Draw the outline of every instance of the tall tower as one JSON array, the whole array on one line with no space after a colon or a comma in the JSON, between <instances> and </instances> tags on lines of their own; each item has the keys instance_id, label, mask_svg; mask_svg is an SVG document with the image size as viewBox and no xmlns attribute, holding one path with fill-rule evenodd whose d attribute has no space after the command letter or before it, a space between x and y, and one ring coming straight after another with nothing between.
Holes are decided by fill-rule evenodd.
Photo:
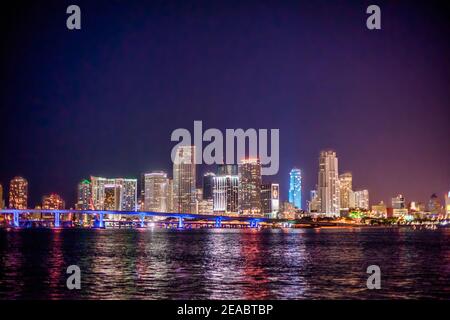
<instances>
[{"instance_id":1,"label":"tall tower","mask_svg":"<svg viewBox=\"0 0 450 320\"><path fill-rule=\"evenodd\" d=\"M350 208L350 197L352 193L352 173L348 172L339 175L340 193L340 205L341 209L345 209L346 210Z\"/></svg>"},{"instance_id":2,"label":"tall tower","mask_svg":"<svg viewBox=\"0 0 450 320\"><path fill-rule=\"evenodd\" d=\"M169 191L169 180L166 173L162 171L158 171L145 174L145 190L144 207L144 211L165 212L169 212L169 205L168 201Z\"/></svg>"},{"instance_id":3,"label":"tall tower","mask_svg":"<svg viewBox=\"0 0 450 320\"><path fill-rule=\"evenodd\" d=\"M213 179L213 208L214 212L219 213L225 213L230 214L239 212L239 177L237 173L237 169L235 165L219 165L217 173Z\"/></svg>"},{"instance_id":4,"label":"tall tower","mask_svg":"<svg viewBox=\"0 0 450 320\"><path fill-rule=\"evenodd\" d=\"M259 159L243 159L239 164L238 170L239 180L239 210L241 214L246 215L256 215L258 216L262 214L261 205L261 165Z\"/></svg>"},{"instance_id":5,"label":"tall tower","mask_svg":"<svg viewBox=\"0 0 450 320\"><path fill-rule=\"evenodd\" d=\"M173 167L173 183L174 211L181 213L195 213L196 209L196 175L195 152L195 146L179 146L176 152Z\"/></svg>"},{"instance_id":6,"label":"tall tower","mask_svg":"<svg viewBox=\"0 0 450 320\"><path fill-rule=\"evenodd\" d=\"M321 205L320 213L330 216L340 216L340 192L339 188L338 165L338 159L335 152L330 150L328 151L323 151L320 153L319 162L318 185L318 194Z\"/></svg>"},{"instance_id":7,"label":"tall tower","mask_svg":"<svg viewBox=\"0 0 450 320\"><path fill-rule=\"evenodd\" d=\"M4 208L4 203L3 192L3 188L1 184L0 185L0 210Z\"/></svg>"},{"instance_id":8,"label":"tall tower","mask_svg":"<svg viewBox=\"0 0 450 320\"><path fill-rule=\"evenodd\" d=\"M289 196L289 202L299 209L302 209L302 179L301 170L296 168L294 168L290 171Z\"/></svg>"},{"instance_id":9,"label":"tall tower","mask_svg":"<svg viewBox=\"0 0 450 320\"><path fill-rule=\"evenodd\" d=\"M87 210L91 209L90 205L92 200L91 185L90 181L86 180L82 180L78 185L77 192L77 201L76 206L75 206L77 210Z\"/></svg>"},{"instance_id":10,"label":"tall tower","mask_svg":"<svg viewBox=\"0 0 450 320\"><path fill-rule=\"evenodd\" d=\"M137 211L137 179L118 178L114 181L116 186L120 186L120 201L119 210L124 211Z\"/></svg>"},{"instance_id":11,"label":"tall tower","mask_svg":"<svg viewBox=\"0 0 450 320\"><path fill-rule=\"evenodd\" d=\"M15 177L10 181L9 198L9 208L14 209L27 209L28 203L28 183L26 179L22 177Z\"/></svg>"}]
</instances>

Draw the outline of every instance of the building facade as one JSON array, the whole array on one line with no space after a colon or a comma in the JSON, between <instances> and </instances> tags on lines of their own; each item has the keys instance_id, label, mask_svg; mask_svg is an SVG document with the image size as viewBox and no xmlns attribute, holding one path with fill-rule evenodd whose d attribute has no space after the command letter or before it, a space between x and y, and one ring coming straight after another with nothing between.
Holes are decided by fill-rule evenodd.
<instances>
[{"instance_id":1,"label":"building facade","mask_svg":"<svg viewBox=\"0 0 450 320\"><path fill-rule=\"evenodd\" d=\"M203 175L203 199L206 200L212 200L213 198L213 192L214 180L215 174L211 172L208 172Z\"/></svg>"},{"instance_id":2,"label":"building facade","mask_svg":"<svg viewBox=\"0 0 450 320\"><path fill-rule=\"evenodd\" d=\"M290 171L289 184L289 202L299 209L302 209L302 177L301 170L296 168L295 168Z\"/></svg>"},{"instance_id":3,"label":"building facade","mask_svg":"<svg viewBox=\"0 0 450 320\"><path fill-rule=\"evenodd\" d=\"M341 210L347 210L351 207L350 203L351 199L350 198L352 194L352 173L348 172L347 172L340 175L339 176L340 199L340 206Z\"/></svg>"},{"instance_id":4,"label":"building facade","mask_svg":"<svg viewBox=\"0 0 450 320\"><path fill-rule=\"evenodd\" d=\"M240 214L247 215L254 215L259 216L262 214L261 205L261 165L259 159L245 159L240 162L238 167L239 183L239 210Z\"/></svg>"},{"instance_id":5,"label":"building facade","mask_svg":"<svg viewBox=\"0 0 450 320\"><path fill-rule=\"evenodd\" d=\"M65 203L63 199L57 194L51 194L43 197L42 202L42 209L49 210L64 210L65 208Z\"/></svg>"},{"instance_id":6,"label":"building facade","mask_svg":"<svg viewBox=\"0 0 450 320\"><path fill-rule=\"evenodd\" d=\"M92 195L91 184L89 180L83 180L78 184L77 191L77 202L75 206L76 210L86 210L93 209L92 202Z\"/></svg>"},{"instance_id":7,"label":"building facade","mask_svg":"<svg viewBox=\"0 0 450 320\"><path fill-rule=\"evenodd\" d=\"M166 173L162 171L156 171L144 175L145 183L144 182L145 188L144 206L143 211L164 212L168 212L168 198L169 180Z\"/></svg>"},{"instance_id":8,"label":"building facade","mask_svg":"<svg viewBox=\"0 0 450 320\"><path fill-rule=\"evenodd\" d=\"M174 211L181 213L196 213L196 175L195 152L195 146L179 146L176 151L173 166L173 189Z\"/></svg>"},{"instance_id":9,"label":"building facade","mask_svg":"<svg viewBox=\"0 0 450 320\"><path fill-rule=\"evenodd\" d=\"M27 209L28 205L28 182L25 178L21 177L15 177L10 181L9 196L9 208L14 209Z\"/></svg>"},{"instance_id":10,"label":"building facade","mask_svg":"<svg viewBox=\"0 0 450 320\"><path fill-rule=\"evenodd\" d=\"M217 173L213 179L213 209L215 214L219 214L223 213L228 214L237 214L239 211L239 177L237 174L237 170L235 167L228 165L219 165Z\"/></svg>"},{"instance_id":11,"label":"building facade","mask_svg":"<svg viewBox=\"0 0 450 320\"><path fill-rule=\"evenodd\" d=\"M320 200L320 207L321 205L320 213L327 216L340 216L340 194L338 170L338 159L335 151L322 151L319 158L318 188L318 196Z\"/></svg>"}]
</instances>

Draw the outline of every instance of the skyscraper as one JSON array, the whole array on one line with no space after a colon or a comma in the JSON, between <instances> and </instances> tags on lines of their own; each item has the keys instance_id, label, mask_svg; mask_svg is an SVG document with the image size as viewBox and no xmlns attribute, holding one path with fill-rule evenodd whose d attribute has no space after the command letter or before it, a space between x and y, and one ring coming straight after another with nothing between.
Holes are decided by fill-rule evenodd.
<instances>
[{"instance_id":1,"label":"skyscraper","mask_svg":"<svg viewBox=\"0 0 450 320\"><path fill-rule=\"evenodd\" d=\"M217 173L213 178L213 209L215 213L222 213L231 214L239 212L239 177L237 174L237 170L235 165L219 165Z\"/></svg>"},{"instance_id":2,"label":"skyscraper","mask_svg":"<svg viewBox=\"0 0 450 320\"><path fill-rule=\"evenodd\" d=\"M392 199L392 208L395 209L404 209L406 208L405 203L405 199L403 195L400 194L393 198Z\"/></svg>"},{"instance_id":3,"label":"skyscraper","mask_svg":"<svg viewBox=\"0 0 450 320\"><path fill-rule=\"evenodd\" d=\"M3 192L3 188L1 184L0 185L0 210L4 208L4 203Z\"/></svg>"},{"instance_id":4,"label":"skyscraper","mask_svg":"<svg viewBox=\"0 0 450 320\"><path fill-rule=\"evenodd\" d=\"M42 209L49 210L64 210L65 208L65 203L63 199L57 194L53 193L54 194L47 195L43 197L42 202Z\"/></svg>"},{"instance_id":5,"label":"skyscraper","mask_svg":"<svg viewBox=\"0 0 450 320\"><path fill-rule=\"evenodd\" d=\"M195 152L195 146L179 146L176 152L173 167L173 187L174 211L181 213L195 213L196 209L196 175Z\"/></svg>"},{"instance_id":6,"label":"skyscraper","mask_svg":"<svg viewBox=\"0 0 450 320\"><path fill-rule=\"evenodd\" d=\"M302 209L302 181L301 170L296 168L293 168L290 172L289 196L289 202L299 209Z\"/></svg>"},{"instance_id":7,"label":"skyscraper","mask_svg":"<svg viewBox=\"0 0 450 320\"><path fill-rule=\"evenodd\" d=\"M169 206L168 202L169 190L169 180L166 173L162 171L158 171L145 174L145 190L144 207L144 211L164 212L168 212Z\"/></svg>"},{"instance_id":8,"label":"skyscraper","mask_svg":"<svg viewBox=\"0 0 450 320\"><path fill-rule=\"evenodd\" d=\"M261 215L261 165L259 159L243 159L239 164L238 170L239 178L239 210L241 214L246 215Z\"/></svg>"},{"instance_id":9,"label":"skyscraper","mask_svg":"<svg viewBox=\"0 0 450 320\"><path fill-rule=\"evenodd\" d=\"M338 159L335 151L322 151L319 158L318 188L318 194L321 205L320 213L330 216L340 216L340 192L339 188L338 165Z\"/></svg>"},{"instance_id":10,"label":"skyscraper","mask_svg":"<svg viewBox=\"0 0 450 320\"><path fill-rule=\"evenodd\" d=\"M446 194L445 199L445 211L447 216L450 215L450 191Z\"/></svg>"},{"instance_id":11,"label":"skyscraper","mask_svg":"<svg viewBox=\"0 0 450 320\"><path fill-rule=\"evenodd\" d=\"M137 205L137 179L116 178L116 179L91 176L91 189L92 203L95 210L107 210L130 211L136 211Z\"/></svg>"},{"instance_id":12,"label":"skyscraper","mask_svg":"<svg viewBox=\"0 0 450 320\"><path fill-rule=\"evenodd\" d=\"M116 186L120 186L120 201L119 210L124 211L137 211L137 179L120 178L116 178L114 182L115 182Z\"/></svg>"},{"instance_id":13,"label":"skyscraper","mask_svg":"<svg viewBox=\"0 0 450 320\"><path fill-rule=\"evenodd\" d=\"M352 191L352 173L348 172L339 175L340 195L340 206L341 210L347 210L351 207L350 204L350 198Z\"/></svg>"},{"instance_id":14,"label":"skyscraper","mask_svg":"<svg viewBox=\"0 0 450 320\"><path fill-rule=\"evenodd\" d=\"M90 181L86 180L82 180L78 185L77 192L77 202L75 206L77 210L87 210L91 209L92 200L91 185Z\"/></svg>"},{"instance_id":15,"label":"skyscraper","mask_svg":"<svg viewBox=\"0 0 450 320\"><path fill-rule=\"evenodd\" d=\"M212 200L213 198L213 187L214 183L213 179L215 176L215 174L211 172L208 172L203 175L203 199L206 200Z\"/></svg>"},{"instance_id":16,"label":"skyscraper","mask_svg":"<svg viewBox=\"0 0 450 320\"><path fill-rule=\"evenodd\" d=\"M28 183L26 179L22 177L15 177L10 181L9 196L9 208L14 209L27 209L28 203Z\"/></svg>"},{"instance_id":17,"label":"skyscraper","mask_svg":"<svg viewBox=\"0 0 450 320\"><path fill-rule=\"evenodd\" d=\"M356 208L366 210L370 209L369 208L369 193L367 189L363 190L355 191L351 193L353 197L352 204L351 208Z\"/></svg>"}]
</instances>

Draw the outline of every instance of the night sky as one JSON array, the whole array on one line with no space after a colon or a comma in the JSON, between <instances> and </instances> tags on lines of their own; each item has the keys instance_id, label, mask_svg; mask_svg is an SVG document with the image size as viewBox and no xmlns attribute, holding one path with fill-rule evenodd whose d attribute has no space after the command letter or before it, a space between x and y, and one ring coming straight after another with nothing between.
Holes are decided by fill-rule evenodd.
<instances>
[{"instance_id":1,"label":"night sky","mask_svg":"<svg viewBox=\"0 0 450 320\"><path fill-rule=\"evenodd\" d=\"M406 200L427 201L432 193L438 193L442 202L444 193L450 191L450 61L450 7L429 1L245 1L71 1L18 2L14 7L2 7L0 20L2 28L0 118L0 183L6 187L13 176L22 175L29 180L30 206L39 203L43 194L58 192L72 207L75 200L77 183L90 175L140 178L141 173L152 170L166 170L171 174L170 152L175 143L170 141L170 133L177 128L186 128L193 132L193 120L202 120L205 128L280 128L280 170L278 175L263 178L281 184L282 198L287 199L288 172L295 165L303 170L305 199L317 182L318 158L321 149L336 149L339 159L340 172L352 171L355 189L369 188L371 203L388 200L397 193L404 193ZM66 7L78 3L82 12L82 30L69 32L66 27ZM382 12L382 30L371 31L366 28L366 7L378 3ZM199 176L206 168L199 168Z\"/></svg>"}]
</instances>

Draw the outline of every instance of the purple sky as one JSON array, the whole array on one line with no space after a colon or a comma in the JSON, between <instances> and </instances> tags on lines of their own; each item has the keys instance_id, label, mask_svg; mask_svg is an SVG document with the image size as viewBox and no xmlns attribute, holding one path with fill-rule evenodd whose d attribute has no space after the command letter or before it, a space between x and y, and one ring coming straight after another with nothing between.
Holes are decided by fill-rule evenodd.
<instances>
[{"instance_id":1,"label":"purple sky","mask_svg":"<svg viewBox=\"0 0 450 320\"><path fill-rule=\"evenodd\" d=\"M31 205L35 205L45 193L58 192L73 206L78 181L90 175L139 177L145 171L161 169L171 172L170 151L174 144L170 140L170 133L177 128L193 129L193 120L202 120L205 128L280 128L280 173L268 179L281 184L282 198L287 199L288 172L295 165L303 170L305 198L317 182L318 158L320 150L330 148L337 150L341 172L353 172L355 189L368 188L372 203L388 199L401 192L408 200L426 201L432 193L444 194L450 190L449 112L450 102L450 20L445 5L408 1L377 1L382 11L382 31L369 31L365 26L367 1L78 1L82 11L82 31L68 31L65 26L65 10L71 1L53 1L46 5L33 3L2 10L1 88L0 127L1 133L0 182L5 186L14 175L22 175L29 180Z\"/></svg>"}]
</instances>

